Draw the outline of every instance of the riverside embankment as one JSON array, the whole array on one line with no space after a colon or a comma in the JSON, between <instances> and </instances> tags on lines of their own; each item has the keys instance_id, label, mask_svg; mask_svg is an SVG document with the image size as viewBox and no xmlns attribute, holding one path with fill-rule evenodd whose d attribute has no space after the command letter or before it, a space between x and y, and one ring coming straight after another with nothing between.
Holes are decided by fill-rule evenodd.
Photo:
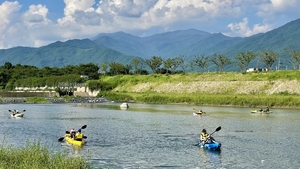
<instances>
[{"instance_id":1,"label":"riverside embankment","mask_svg":"<svg viewBox=\"0 0 300 169\"><path fill-rule=\"evenodd\" d=\"M110 76L102 77L101 80L107 83L114 84L115 88L111 91L107 92L102 92L102 94L112 100L154 103L168 103L185 104L208 105L222 105L255 107L260 106L285 107L300 108L300 71L273 71L275 72L239 73L235 72L215 73L195 73L187 74L165 75L129 75L109 77Z\"/></svg>"}]
</instances>

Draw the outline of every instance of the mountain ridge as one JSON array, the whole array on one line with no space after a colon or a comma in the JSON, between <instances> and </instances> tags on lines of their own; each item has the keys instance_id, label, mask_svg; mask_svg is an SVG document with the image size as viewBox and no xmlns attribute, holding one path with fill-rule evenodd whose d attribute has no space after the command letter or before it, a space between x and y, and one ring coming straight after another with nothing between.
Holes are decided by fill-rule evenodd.
<instances>
[{"instance_id":1,"label":"mountain ridge","mask_svg":"<svg viewBox=\"0 0 300 169\"><path fill-rule=\"evenodd\" d=\"M135 58L143 60L151 58L153 56L159 56L164 59L169 58L173 58L181 55L185 56L189 59L193 59L195 55L200 55L211 56L215 53L220 53L232 59L237 53L249 51L257 53L263 50L272 50L279 53L281 58L281 63L288 59L284 49L290 46L300 47L300 39L300 19L297 19L282 26L264 33L257 34L249 37L230 37L220 33L210 33L196 29L178 30L170 32L156 34L145 37L138 37L121 31L113 33L101 33L93 38L77 39L73 39L62 42L58 41L38 48L28 47L16 47L8 49L4 49L0 50L0 63L10 62L14 64L33 65L31 66L42 67L48 66L53 67L62 67L70 64L75 65L89 63L93 63L100 65L104 62L117 62L125 65L130 63ZM233 66L232 70L237 69L237 66ZM255 60L250 65L254 65Z\"/></svg>"}]
</instances>

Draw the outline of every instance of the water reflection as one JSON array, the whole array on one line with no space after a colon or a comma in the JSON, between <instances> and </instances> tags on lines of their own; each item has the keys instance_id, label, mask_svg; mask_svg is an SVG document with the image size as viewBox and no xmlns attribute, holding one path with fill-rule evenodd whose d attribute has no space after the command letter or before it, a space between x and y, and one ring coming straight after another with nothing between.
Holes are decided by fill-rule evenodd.
<instances>
[{"instance_id":1,"label":"water reflection","mask_svg":"<svg viewBox=\"0 0 300 169\"><path fill-rule=\"evenodd\" d=\"M204 149L205 148L199 148L200 155L200 159L203 163L206 168L216 167L220 165L218 164L221 164L221 150L217 151Z\"/></svg>"}]
</instances>

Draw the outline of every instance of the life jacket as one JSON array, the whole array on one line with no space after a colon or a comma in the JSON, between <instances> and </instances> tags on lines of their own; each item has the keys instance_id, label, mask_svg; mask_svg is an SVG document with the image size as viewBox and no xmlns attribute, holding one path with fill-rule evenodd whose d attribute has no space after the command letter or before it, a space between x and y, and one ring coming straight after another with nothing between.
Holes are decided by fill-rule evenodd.
<instances>
[{"instance_id":1,"label":"life jacket","mask_svg":"<svg viewBox=\"0 0 300 169\"><path fill-rule=\"evenodd\" d=\"M208 133L203 133L202 131L201 136L201 138L204 140L206 140L209 135Z\"/></svg>"},{"instance_id":2,"label":"life jacket","mask_svg":"<svg viewBox=\"0 0 300 169\"><path fill-rule=\"evenodd\" d=\"M83 134L79 133L77 133L76 136L76 140L82 140L83 136Z\"/></svg>"}]
</instances>

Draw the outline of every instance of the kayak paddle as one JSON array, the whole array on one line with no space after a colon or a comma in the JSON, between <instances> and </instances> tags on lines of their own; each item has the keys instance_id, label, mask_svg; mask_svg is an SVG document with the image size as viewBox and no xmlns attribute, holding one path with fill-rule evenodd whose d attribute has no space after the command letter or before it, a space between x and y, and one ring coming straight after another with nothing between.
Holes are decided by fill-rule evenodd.
<instances>
[{"instance_id":1,"label":"kayak paddle","mask_svg":"<svg viewBox=\"0 0 300 169\"><path fill-rule=\"evenodd\" d=\"M80 128L83 129L84 129L88 126L86 125L85 125Z\"/></svg>"},{"instance_id":2,"label":"kayak paddle","mask_svg":"<svg viewBox=\"0 0 300 169\"><path fill-rule=\"evenodd\" d=\"M62 137L57 140L60 142L64 140L64 137Z\"/></svg>"},{"instance_id":3,"label":"kayak paddle","mask_svg":"<svg viewBox=\"0 0 300 169\"><path fill-rule=\"evenodd\" d=\"M7 110L10 112L12 112L12 110ZM23 110L24 113L26 110Z\"/></svg>"},{"instance_id":4,"label":"kayak paddle","mask_svg":"<svg viewBox=\"0 0 300 169\"><path fill-rule=\"evenodd\" d=\"M209 135L211 135L215 133L216 132L220 131L221 130L221 126L219 126L214 132Z\"/></svg>"}]
</instances>

